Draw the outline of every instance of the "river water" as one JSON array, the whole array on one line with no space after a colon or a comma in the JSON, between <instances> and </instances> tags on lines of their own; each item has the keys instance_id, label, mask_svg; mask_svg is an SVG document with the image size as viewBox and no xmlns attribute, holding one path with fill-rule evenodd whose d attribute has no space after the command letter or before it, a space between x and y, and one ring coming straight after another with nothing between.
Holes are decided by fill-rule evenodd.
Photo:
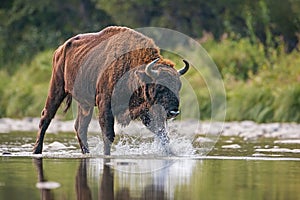
<instances>
[{"instance_id":1,"label":"river water","mask_svg":"<svg viewBox=\"0 0 300 200\"><path fill-rule=\"evenodd\" d=\"M264 199L300 199L300 143L297 139L292 140L273 138L258 138L254 140L247 140L237 137L220 137L210 152L203 150L201 144L207 141L199 136L195 138L177 138L170 142L176 155L167 155L161 154L154 141L148 138L131 137L124 135L118 136L113 148L111 157L102 156L101 138L95 134L89 136L91 155L81 155L74 133L47 134L45 140L45 150L43 155L32 155L31 151L35 138L35 133L31 132L0 133L0 199L149 199L253 199L257 200Z\"/></svg>"}]
</instances>

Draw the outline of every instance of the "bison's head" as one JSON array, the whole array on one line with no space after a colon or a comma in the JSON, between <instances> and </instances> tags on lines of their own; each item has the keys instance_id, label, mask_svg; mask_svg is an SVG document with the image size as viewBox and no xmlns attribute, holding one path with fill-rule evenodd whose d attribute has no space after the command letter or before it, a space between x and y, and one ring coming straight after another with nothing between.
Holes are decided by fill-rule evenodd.
<instances>
[{"instance_id":1,"label":"bison's head","mask_svg":"<svg viewBox=\"0 0 300 200\"><path fill-rule=\"evenodd\" d=\"M160 135L162 132L166 132L166 120L175 117L180 113L179 108L179 93L181 86L180 76L186 73L189 68L188 62L184 60L185 67L178 71L172 66L165 64L165 62L158 62L160 59L156 59L145 66L141 70L137 70L135 74L142 82L141 86L134 93L131 97L130 102L130 110L133 118L140 117L142 121L150 130L156 134Z\"/></svg>"},{"instance_id":2,"label":"bison's head","mask_svg":"<svg viewBox=\"0 0 300 200\"><path fill-rule=\"evenodd\" d=\"M165 110L167 118L174 118L180 113L179 108L179 91L181 88L181 82L179 77L187 72L189 66L188 62L184 60L185 66L184 68L178 71L173 68L173 66L170 66L163 63L156 63L160 59L156 59L150 63L145 67L145 74L150 77L153 83L149 84L147 89L148 95L149 103L153 105L154 104L161 105Z\"/></svg>"},{"instance_id":3,"label":"bison's head","mask_svg":"<svg viewBox=\"0 0 300 200\"><path fill-rule=\"evenodd\" d=\"M188 62L184 61L185 65L182 69L177 71L170 63L165 60L154 59L155 60L147 64L134 67L126 73L120 78L115 86L112 96L111 104L113 113L119 123L123 125L128 125L130 121L135 119L140 118L145 126L162 139L161 141L166 141L167 136L166 123L167 119L176 117L179 113L179 93L181 86L180 76L186 73L189 68ZM127 64L130 65L134 65L134 60Z\"/></svg>"}]
</instances>

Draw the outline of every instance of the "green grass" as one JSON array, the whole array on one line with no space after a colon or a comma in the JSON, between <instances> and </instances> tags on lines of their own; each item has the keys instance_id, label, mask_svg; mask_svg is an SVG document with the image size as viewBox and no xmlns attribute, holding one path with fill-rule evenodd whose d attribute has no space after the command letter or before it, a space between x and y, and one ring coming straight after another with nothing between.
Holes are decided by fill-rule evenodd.
<instances>
[{"instance_id":1,"label":"green grass","mask_svg":"<svg viewBox=\"0 0 300 200\"><path fill-rule=\"evenodd\" d=\"M289 54L283 51L283 45L279 45L276 49L267 49L268 57L265 53L266 51L260 43L252 44L248 38L237 40L232 40L228 39L218 42L212 39L203 44L204 47L217 65L222 76L226 89L227 99L226 120L230 121L251 120L258 122L300 122L300 53L295 51ZM48 90L48 86L51 74L52 66L51 67L53 50L48 50L38 54L29 64L18 65L18 69L14 74L10 75L4 70L0 71L0 117L9 117L18 118L30 116L34 117L38 117L44 105ZM211 95L206 87L206 83L196 70L192 68L184 77L186 81L193 89L193 93L186 92L190 87L183 86L181 101L186 103L186 107L190 107L189 113L194 117L199 117L196 107L188 106L193 103L192 98L196 97L202 120L210 119L211 111ZM183 65L180 57L166 52L164 52L166 57L175 61L178 67ZM65 118L71 118L73 113L69 113ZM63 117L62 111L58 111L58 115ZM218 98L218 91L215 96Z\"/></svg>"}]
</instances>

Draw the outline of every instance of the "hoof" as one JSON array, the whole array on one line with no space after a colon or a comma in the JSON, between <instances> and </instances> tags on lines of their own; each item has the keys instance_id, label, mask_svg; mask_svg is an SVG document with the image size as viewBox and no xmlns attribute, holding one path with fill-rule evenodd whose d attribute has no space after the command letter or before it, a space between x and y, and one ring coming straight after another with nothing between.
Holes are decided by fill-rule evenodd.
<instances>
[{"instance_id":1,"label":"hoof","mask_svg":"<svg viewBox=\"0 0 300 200\"><path fill-rule=\"evenodd\" d=\"M169 144L163 146L163 151L166 156L176 156L176 155L172 150L169 145Z\"/></svg>"},{"instance_id":2,"label":"hoof","mask_svg":"<svg viewBox=\"0 0 300 200\"><path fill-rule=\"evenodd\" d=\"M90 153L88 147L82 146L84 147L81 147L82 152L83 154Z\"/></svg>"},{"instance_id":3,"label":"hoof","mask_svg":"<svg viewBox=\"0 0 300 200\"><path fill-rule=\"evenodd\" d=\"M105 155L109 156L110 154L111 148L111 144L104 144L104 155Z\"/></svg>"},{"instance_id":4,"label":"hoof","mask_svg":"<svg viewBox=\"0 0 300 200\"><path fill-rule=\"evenodd\" d=\"M39 146L35 146L33 150L33 154L41 154L42 152L42 147L38 145Z\"/></svg>"},{"instance_id":5,"label":"hoof","mask_svg":"<svg viewBox=\"0 0 300 200\"><path fill-rule=\"evenodd\" d=\"M170 142L170 140L168 136L164 134L165 135L162 134L158 136L157 136L159 140L161 145L164 146L169 144Z\"/></svg>"},{"instance_id":6,"label":"hoof","mask_svg":"<svg viewBox=\"0 0 300 200\"><path fill-rule=\"evenodd\" d=\"M33 154L41 154L43 152L35 150L34 149Z\"/></svg>"},{"instance_id":7,"label":"hoof","mask_svg":"<svg viewBox=\"0 0 300 200\"><path fill-rule=\"evenodd\" d=\"M104 141L104 155L108 155L109 156L111 152L111 147L113 140L112 138L112 140L108 138L105 138Z\"/></svg>"}]
</instances>

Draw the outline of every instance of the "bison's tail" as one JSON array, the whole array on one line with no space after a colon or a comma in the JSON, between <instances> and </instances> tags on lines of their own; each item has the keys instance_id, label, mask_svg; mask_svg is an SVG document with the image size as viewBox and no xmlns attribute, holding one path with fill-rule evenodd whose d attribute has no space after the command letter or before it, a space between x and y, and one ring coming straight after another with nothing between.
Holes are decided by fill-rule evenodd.
<instances>
[{"instance_id":1,"label":"bison's tail","mask_svg":"<svg viewBox=\"0 0 300 200\"><path fill-rule=\"evenodd\" d=\"M72 102L72 96L69 92L66 97L66 105L63 111L65 114L71 106Z\"/></svg>"}]
</instances>

